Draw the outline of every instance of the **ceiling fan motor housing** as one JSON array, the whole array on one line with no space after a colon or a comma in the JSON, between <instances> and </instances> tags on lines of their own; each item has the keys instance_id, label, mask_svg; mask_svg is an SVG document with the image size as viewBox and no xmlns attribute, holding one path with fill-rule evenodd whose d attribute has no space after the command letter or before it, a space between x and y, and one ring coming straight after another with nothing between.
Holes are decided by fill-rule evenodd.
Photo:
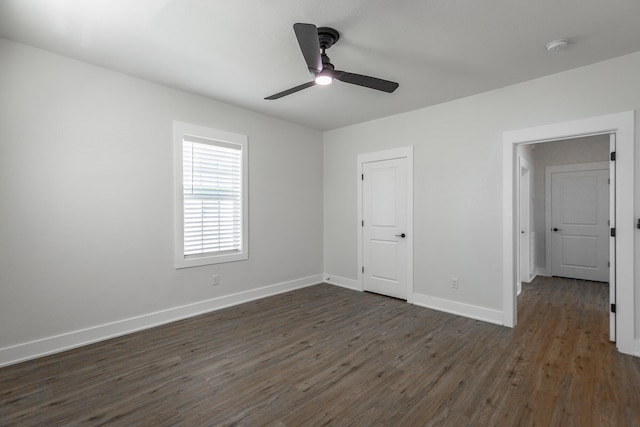
<instances>
[{"instance_id":1,"label":"ceiling fan motor housing","mask_svg":"<svg viewBox=\"0 0 640 427\"><path fill-rule=\"evenodd\" d=\"M319 45L322 50L328 49L339 40L340 36L338 31L332 28L326 27L319 27L318 30Z\"/></svg>"},{"instance_id":2,"label":"ceiling fan motor housing","mask_svg":"<svg viewBox=\"0 0 640 427\"><path fill-rule=\"evenodd\" d=\"M334 70L335 69L334 65L330 62L330 58L324 53L321 55L322 61L323 70L328 69Z\"/></svg>"}]
</instances>

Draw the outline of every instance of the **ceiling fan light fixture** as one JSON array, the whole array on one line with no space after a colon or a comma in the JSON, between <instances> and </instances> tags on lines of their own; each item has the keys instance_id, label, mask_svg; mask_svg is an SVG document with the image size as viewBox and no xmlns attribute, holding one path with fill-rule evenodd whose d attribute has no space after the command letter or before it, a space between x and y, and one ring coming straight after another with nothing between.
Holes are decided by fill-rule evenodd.
<instances>
[{"instance_id":1,"label":"ceiling fan light fixture","mask_svg":"<svg viewBox=\"0 0 640 427\"><path fill-rule=\"evenodd\" d=\"M317 75L315 79L315 83L319 85L328 85L332 83L333 79L328 73L321 72L321 73Z\"/></svg>"}]
</instances>

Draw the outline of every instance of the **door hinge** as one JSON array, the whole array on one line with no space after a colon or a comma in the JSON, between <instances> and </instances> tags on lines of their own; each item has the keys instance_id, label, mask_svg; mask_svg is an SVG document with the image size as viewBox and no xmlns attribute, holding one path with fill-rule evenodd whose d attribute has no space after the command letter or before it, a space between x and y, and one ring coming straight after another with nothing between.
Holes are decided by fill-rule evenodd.
<instances>
[{"instance_id":1,"label":"door hinge","mask_svg":"<svg viewBox=\"0 0 640 427\"><path fill-rule=\"evenodd\" d=\"M364 227L364 223L363 219L361 223L362 227Z\"/></svg>"},{"instance_id":2,"label":"door hinge","mask_svg":"<svg viewBox=\"0 0 640 427\"><path fill-rule=\"evenodd\" d=\"M610 262L608 262L608 267L610 267Z\"/></svg>"},{"instance_id":3,"label":"door hinge","mask_svg":"<svg viewBox=\"0 0 640 427\"><path fill-rule=\"evenodd\" d=\"M610 159L611 161L615 161L616 159L616 152L614 151L615 152L611 152L610 155Z\"/></svg>"},{"instance_id":4,"label":"door hinge","mask_svg":"<svg viewBox=\"0 0 640 427\"><path fill-rule=\"evenodd\" d=\"M364 174L361 175L361 180L364 180Z\"/></svg>"},{"instance_id":5,"label":"door hinge","mask_svg":"<svg viewBox=\"0 0 640 427\"><path fill-rule=\"evenodd\" d=\"M616 305L617 304L613 303L611 305L611 313L616 313Z\"/></svg>"},{"instance_id":6,"label":"door hinge","mask_svg":"<svg viewBox=\"0 0 640 427\"><path fill-rule=\"evenodd\" d=\"M365 269L364 270L364 266L362 266L362 273L364 273Z\"/></svg>"},{"instance_id":7,"label":"door hinge","mask_svg":"<svg viewBox=\"0 0 640 427\"><path fill-rule=\"evenodd\" d=\"M616 235L616 228L611 228L611 229L610 233L611 237L615 237Z\"/></svg>"}]
</instances>

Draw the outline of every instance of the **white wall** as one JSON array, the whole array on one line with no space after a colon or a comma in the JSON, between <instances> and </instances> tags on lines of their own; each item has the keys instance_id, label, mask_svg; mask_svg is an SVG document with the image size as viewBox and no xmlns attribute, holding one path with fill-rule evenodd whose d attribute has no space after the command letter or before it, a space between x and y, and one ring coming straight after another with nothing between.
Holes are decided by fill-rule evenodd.
<instances>
[{"instance_id":1,"label":"white wall","mask_svg":"<svg viewBox=\"0 0 640 427\"><path fill-rule=\"evenodd\" d=\"M0 38L0 296L0 365L59 347L70 346L128 329L147 326L138 316L170 310L149 318L149 322L163 321L253 297L319 282L322 274L322 133L300 126L168 88L15 43ZM172 124L173 119L247 135L249 142L249 234L250 259L246 261L176 270L173 263L173 191ZM220 287L210 286L213 272L220 273ZM93 333L66 334L103 325ZM244 292L239 297L211 300ZM128 319L120 328L116 323ZM266 290L260 288L281 284Z\"/></svg>"},{"instance_id":2,"label":"white wall","mask_svg":"<svg viewBox=\"0 0 640 427\"><path fill-rule=\"evenodd\" d=\"M502 154L503 132L536 126L632 110L640 108L640 52L604 62L466 98L403 114L328 132L324 136L324 264L326 273L353 280L357 278L356 158L358 154L414 144L414 252L415 256L414 289L416 293L485 309L502 311ZM452 289L449 284L452 277L460 278L460 289ZM640 198L636 193L635 202L636 216L640 211ZM640 174L636 173L636 192L640 187ZM640 292L636 289L636 307L640 306ZM636 308L636 324L640 326L640 316ZM636 156L636 171L640 166L640 156ZM636 259L636 272L640 270L640 261Z\"/></svg>"},{"instance_id":3,"label":"white wall","mask_svg":"<svg viewBox=\"0 0 640 427\"><path fill-rule=\"evenodd\" d=\"M532 145L534 147L533 156L535 166L534 179L534 209L536 242L536 267L541 271L546 271L546 245L545 238L546 230L545 221L546 207L545 193L546 189L545 185L546 171L547 166L609 161L609 135L599 135L590 137L561 141L543 143Z\"/></svg>"}]
</instances>

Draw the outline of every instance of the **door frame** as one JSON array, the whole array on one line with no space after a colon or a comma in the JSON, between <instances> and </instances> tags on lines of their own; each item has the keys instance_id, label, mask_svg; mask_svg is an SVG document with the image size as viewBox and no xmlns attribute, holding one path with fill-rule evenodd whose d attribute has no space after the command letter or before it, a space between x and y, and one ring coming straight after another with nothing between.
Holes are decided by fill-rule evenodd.
<instances>
[{"instance_id":1,"label":"door frame","mask_svg":"<svg viewBox=\"0 0 640 427\"><path fill-rule=\"evenodd\" d=\"M640 356L640 344L636 350L635 329L635 301L634 278L635 261L634 244L635 237L634 204L635 185L634 172L635 111L618 113L504 132L503 137L503 243L503 325L515 328L517 323L516 272L518 261L515 257L517 253L517 208L516 167L516 147L521 144L539 143L588 136L606 134L615 134L616 142L616 153L615 224L617 224L615 243L616 247L615 265L617 281L616 347L621 353Z\"/></svg>"},{"instance_id":2,"label":"door frame","mask_svg":"<svg viewBox=\"0 0 640 427\"><path fill-rule=\"evenodd\" d=\"M552 264L553 259L551 242L552 238L552 234L551 230L552 224L552 212L551 195L552 193L551 178L552 173L565 172L575 172L601 170L606 169L609 174L609 161L597 162L569 164L547 166L545 170L545 254L546 258L545 275L552 276ZM613 206L608 202L607 209L609 213L608 218L612 227L614 227L613 222L611 217L616 215L612 210ZM615 193L615 182L611 182L609 190L609 201L612 193L611 189L614 189L613 193ZM610 253L609 262L613 258ZM609 240L606 245L609 246Z\"/></svg>"},{"instance_id":3,"label":"door frame","mask_svg":"<svg viewBox=\"0 0 640 427\"><path fill-rule=\"evenodd\" d=\"M413 276L413 206L413 146L398 148L375 152L359 154L357 157L357 218L358 264L358 281L361 291L364 291L362 270L363 264L363 233L362 228L363 206L363 164L372 162L405 158L407 159L407 229L406 233L407 255L407 269L406 273L407 281L407 303L413 303L414 299Z\"/></svg>"}]
</instances>

